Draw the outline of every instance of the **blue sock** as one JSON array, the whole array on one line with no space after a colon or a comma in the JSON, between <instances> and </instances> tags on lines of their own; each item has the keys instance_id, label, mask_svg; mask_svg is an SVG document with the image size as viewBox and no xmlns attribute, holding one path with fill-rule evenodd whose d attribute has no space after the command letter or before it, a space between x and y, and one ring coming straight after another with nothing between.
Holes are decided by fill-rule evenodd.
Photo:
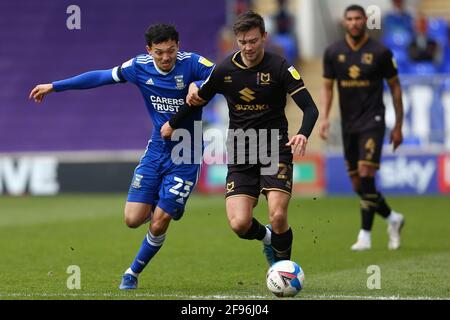
<instances>
[{"instance_id":1,"label":"blue sock","mask_svg":"<svg viewBox=\"0 0 450 320\"><path fill-rule=\"evenodd\" d=\"M142 243L141 247L136 257L130 267L133 272L137 274L141 273L146 266L153 257L160 249L165 239L165 234L158 236L153 236L149 230L148 233L144 239Z\"/></svg>"}]
</instances>

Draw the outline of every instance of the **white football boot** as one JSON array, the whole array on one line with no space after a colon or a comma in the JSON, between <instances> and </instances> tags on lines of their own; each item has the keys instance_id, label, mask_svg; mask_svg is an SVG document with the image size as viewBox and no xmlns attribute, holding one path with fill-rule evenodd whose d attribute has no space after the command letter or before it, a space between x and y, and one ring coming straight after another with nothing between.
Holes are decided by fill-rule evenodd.
<instances>
[{"instance_id":1,"label":"white football boot","mask_svg":"<svg viewBox=\"0 0 450 320\"><path fill-rule=\"evenodd\" d=\"M351 250L354 251L362 251L371 249L371 235L370 231L363 230L361 229L358 235L357 242L351 246Z\"/></svg>"},{"instance_id":2,"label":"white football boot","mask_svg":"<svg viewBox=\"0 0 450 320\"><path fill-rule=\"evenodd\" d=\"M404 224L404 218L402 214L392 211L391 215L388 218L388 227L387 231L389 236L388 249L391 250L397 250L400 246L400 233L402 228Z\"/></svg>"}]
</instances>

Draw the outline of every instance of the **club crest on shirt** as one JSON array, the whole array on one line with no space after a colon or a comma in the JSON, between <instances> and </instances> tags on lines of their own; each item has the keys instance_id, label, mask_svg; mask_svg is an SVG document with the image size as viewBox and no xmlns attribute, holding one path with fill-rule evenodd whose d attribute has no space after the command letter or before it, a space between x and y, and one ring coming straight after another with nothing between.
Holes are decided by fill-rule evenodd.
<instances>
[{"instance_id":1,"label":"club crest on shirt","mask_svg":"<svg viewBox=\"0 0 450 320\"><path fill-rule=\"evenodd\" d=\"M178 75L174 76L174 77L176 84L176 88L180 90L184 89L186 86L183 79L183 75Z\"/></svg>"},{"instance_id":2,"label":"club crest on shirt","mask_svg":"<svg viewBox=\"0 0 450 320\"><path fill-rule=\"evenodd\" d=\"M360 61L364 64L371 65L373 61L373 54L371 53L364 53L362 56L362 61Z\"/></svg>"},{"instance_id":3,"label":"club crest on shirt","mask_svg":"<svg viewBox=\"0 0 450 320\"><path fill-rule=\"evenodd\" d=\"M131 185L133 188L138 189L141 187L141 181L144 176L139 174L135 174L134 178Z\"/></svg>"},{"instance_id":4,"label":"club crest on shirt","mask_svg":"<svg viewBox=\"0 0 450 320\"><path fill-rule=\"evenodd\" d=\"M270 84L270 80L271 76L270 73L263 73L258 72L257 75L257 84L260 85L268 85Z\"/></svg>"}]
</instances>

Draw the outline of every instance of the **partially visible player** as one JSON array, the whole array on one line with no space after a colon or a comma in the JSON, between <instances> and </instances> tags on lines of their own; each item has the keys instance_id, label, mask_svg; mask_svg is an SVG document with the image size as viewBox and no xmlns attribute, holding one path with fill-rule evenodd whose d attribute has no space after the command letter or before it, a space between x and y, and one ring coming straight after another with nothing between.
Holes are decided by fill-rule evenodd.
<instances>
[{"instance_id":1,"label":"partially visible player","mask_svg":"<svg viewBox=\"0 0 450 320\"><path fill-rule=\"evenodd\" d=\"M215 65L203 57L193 53L179 51L179 34L172 25L158 24L149 27L145 34L148 54L142 54L110 70L91 71L72 78L36 86L30 93L30 97L40 103L48 93L77 89L87 89L109 84L121 83L129 81L137 86L143 95L147 109L152 119L154 130L144 155L135 170L125 207L125 222L129 228L136 228L151 220L148 232L135 259L123 276L120 289L137 289L138 276L163 244L169 224L172 219L179 220L183 215L188 198L197 181L199 173L199 162L192 159L191 164L175 164L171 158L171 151L175 144L169 141L164 141L160 135L160 128L185 102L189 83L197 81L199 86L210 74ZM190 131L193 138L194 120L201 120L201 109L183 122L182 127ZM193 150L190 157L194 157Z\"/></svg>"},{"instance_id":2,"label":"partially visible player","mask_svg":"<svg viewBox=\"0 0 450 320\"><path fill-rule=\"evenodd\" d=\"M278 260L290 260L293 238L292 229L288 222L288 207L292 192L293 158L292 153L304 155L308 140L318 117L318 110L298 71L283 58L275 54L265 51L265 44L267 35L263 18L258 14L250 11L240 15L236 20L233 27L239 50L225 59L213 72L210 77L199 90L193 90L186 100L193 107L185 107L167 123L162 127L161 134L168 139L185 115L198 109L198 105L213 98L216 93L223 94L227 101L230 119L229 126L230 131L240 131L246 134L253 132L266 132L269 141L277 147L267 146L270 154L279 154L278 159L271 159L270 164L265 164L259 156L264 144L261 140L253 145L247 140L242 144L243 148L239 148L239 143L227 144L228 162L228 172L226 180L226 208L228 221L231 228L240 238L250 240L259 240L263 242L263 251L270 266ZM288 138L288 123L285 113L287 94L291 96L303 113L302 125L297 134ZM261 193L267 198L270 225L265 226L253 217L253 210ZM266 166L275 166L275 173L265 172ZM245 154L245 161L239 162L237 154ZM252 162L250 157L257 155L257 161ZM272 130L279 132L272 134Z\"/></svg>"},{"instance_id":3,"label":"partially visible player","mask_svg":"<svg viewBox=\"0 0 450 320\"><path fill-rule=\"evenodd\" d=\"M363 8L353 4L345 10L344 19L344 24L346 32L345 39L339 41L328 47L324 55L324 80L322 94L323 105L321 114L320 135L323 139L327 139L329 131L329 117L333 96L333 87L335 80L338 86L344 154L353 189L361 198L361 210L362 225L356 242L350 249L355 250L366 250L371 248L371 231L373 224L375 212L379 213L388 222L389 248L393 250L400 248L400 232L404 222L404 217L390 208L382 194L377 189L375 183L375 173L379 169L385 130L385 107L383 103L383 79L386 79L392 94L396 117L395 126L391 133L390 139L395 151L402 142L402 130L403 116L402 93L395 61L392 52L381 44L369 37L366 31L367 18Z\"/></svg>"}]
</instances>

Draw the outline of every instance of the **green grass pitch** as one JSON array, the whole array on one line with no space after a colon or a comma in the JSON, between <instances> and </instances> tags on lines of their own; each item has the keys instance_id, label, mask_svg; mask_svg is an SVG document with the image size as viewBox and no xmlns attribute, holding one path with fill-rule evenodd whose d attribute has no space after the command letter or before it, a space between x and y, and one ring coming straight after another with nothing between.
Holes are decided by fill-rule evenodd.
<instances>
[{"instance_id":1,"label":"green grass pitch","mask_svg":"<svg viewBox=\"0 0 450 320\"><path fill-rule=\"evenodd\" d=\"M139 290L128 292L119 291L118 287L122 274L134 257L146 232L146 227L128 229L123 222L123 207L126 195L122 194L100 195L63 195L55 197L0 197L0 300L5 299L278 299L269 292L265 285L266 265L259 242L242 240L233 234L227 225L223 197L193 195L182 220L172 223L164 246L140 276ZM293 198L290 205L289 220L294 232L293 259L303 267L306 278L303 291L293 299L450 299L450 197L387 197L392 206L406 217L401 250L390 252L387 248L386 223L377 215L372 236L372 251L352 252L348 249L355 240L359 227L359 205L356 198ZM75 264L81 269L81 289L69 290L66 285L68 277L67 267ZM381 289L368 289L367 282L371 274L366 271L372 264L380 267ZM263 223L267 223L267 209L265 199L261 198L254 215Z\"/></svg>"}]
</instances>

